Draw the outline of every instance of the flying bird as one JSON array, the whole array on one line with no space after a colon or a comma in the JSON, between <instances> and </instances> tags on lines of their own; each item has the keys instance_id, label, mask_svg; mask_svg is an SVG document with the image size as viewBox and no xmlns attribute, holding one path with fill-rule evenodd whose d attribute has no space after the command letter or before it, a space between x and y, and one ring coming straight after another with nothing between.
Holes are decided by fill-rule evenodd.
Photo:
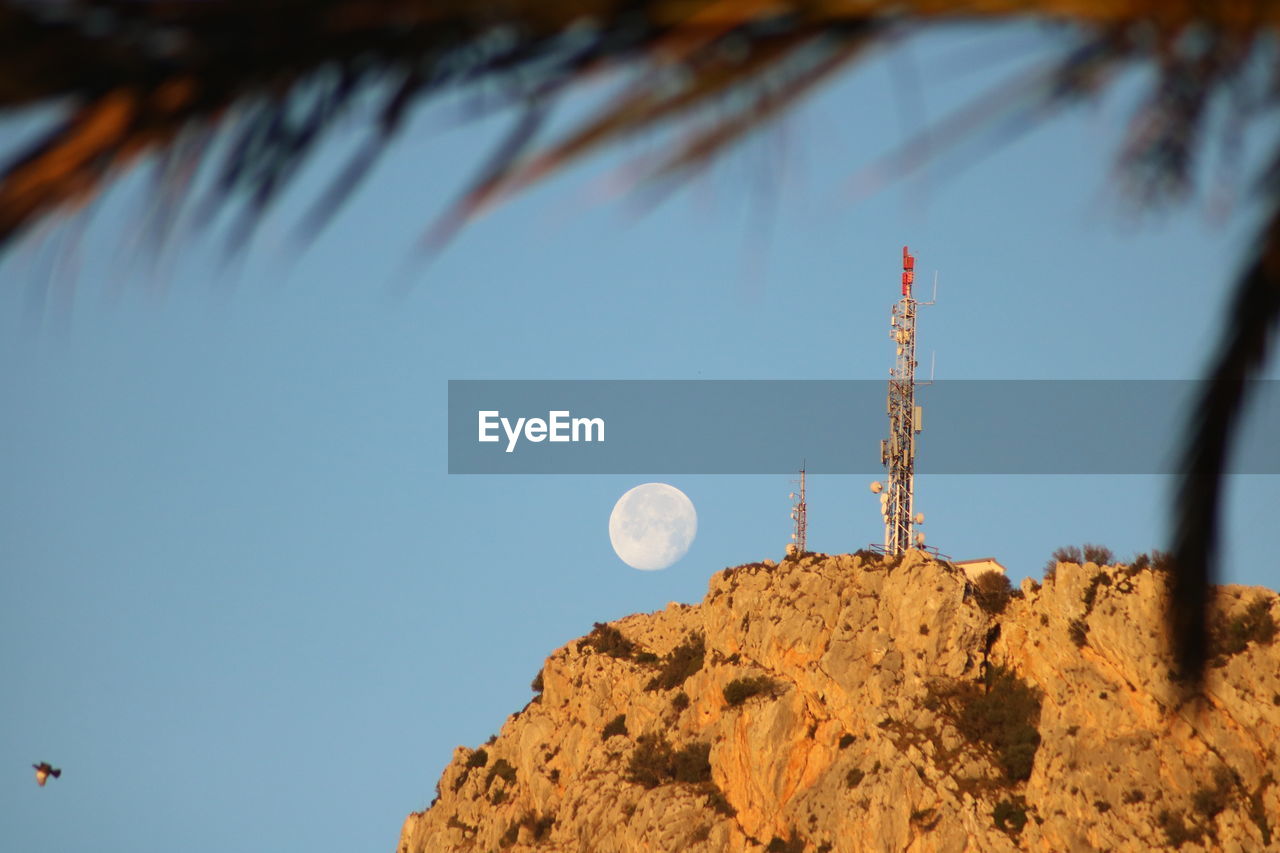
<instances>
[{"instance_id":1,"label":"flying bird","mask_svg":"<svg viewBox=\"0 0 1280 853\"><path fill-rule=\"evenodd\" d=\"M336 175L302 226L315 234L370 169L413 105L447 92L470 95L476 115L504 106L513 116L511 128L427 234L439 246L484 209L611 144L664 128L678 131L667 149L638 163L629 173L666 189L786 110L825 80L884 46L935 25L1035 21L1057 29L1061 46L1041 67L954 111L928 138L909 143L881 169L892 178L920 166L935 139L962 141L995 128L1010 136L1049 114L1097 93L1134 66L1153 72L1118 159L1139 200L1155 205L1187 199L1211 129L1223 128L1228 148L1245 126L1269 121L1280 102L1280 73L1274 60L1280 3L1181 0L703 0L191 0L0 0L0 119L36 107L52 107L58 118L0 169L0 251L45 219L84 206L114 176L149 153L157 167L156 213L147 222L163 241L179 209L197 202L194 176L205 161L215 160L211 188L200 191L201 220L219 205L239 208L231 245L238 248L323 135L357 110L367 116L368 141ZM1259 174L1260 227L1236 281L1233 303L1185 434L1182 478L1173 510L1173 586L1167 615L1177 670L1198 687L1206 663L1224 467L1255 379L1264 371L1280 319L1280 142L1273 142L1270 165ZM634 73L616 98L548 139L552 109L575 84L619 67ZM424 168L447 169L453 165L427 161Z\"/></svg>"},{"instance_id":2,"label":"flying bird","mask_svg":"<svg viewBox=\"0 0 1280 853\"><path fill-rule=\"evenodd\" d=\"M35 775L37 783L41 787L45 786L48 777L59 778L61 774L61 770L53 767L47 762L40 762L42 763L32 765L35 770Z\"/></svg>"}]
</instances>

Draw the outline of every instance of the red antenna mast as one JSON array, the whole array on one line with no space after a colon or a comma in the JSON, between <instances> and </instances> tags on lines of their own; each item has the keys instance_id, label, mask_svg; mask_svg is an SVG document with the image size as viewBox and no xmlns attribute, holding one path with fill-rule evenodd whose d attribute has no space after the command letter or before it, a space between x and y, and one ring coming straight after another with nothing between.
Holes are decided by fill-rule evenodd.
<instances>
[{"instance_id":1,"label":"red antenna mast","mask_svg":"<svg viewBox=\"0 0 1280 853\"><path fill-rule=\"evenodd\" d=\"M884 551L891 556L900 554L912 547L924 547L924 532L912 529L923 522L923 515L914 514L914 463L916 451L915 436L922 431L922 409L915 404L916 338L916 312L919 304L913 296L915 258L904 245L902 255L901 298L892 310L890 336L895 344L895 363L890 375L887 405L889 420L889 438L881 441L881 458L887 472L887 485L872 483L872 491L880 495L881 508L885 526Z\"/></svg>"}]
</instances>

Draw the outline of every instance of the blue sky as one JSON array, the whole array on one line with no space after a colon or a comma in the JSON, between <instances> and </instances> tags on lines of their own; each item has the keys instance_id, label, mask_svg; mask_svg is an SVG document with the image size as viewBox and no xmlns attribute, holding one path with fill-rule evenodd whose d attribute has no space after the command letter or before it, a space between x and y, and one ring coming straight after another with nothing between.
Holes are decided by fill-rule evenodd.
<instances>
[{"instance_id":1,"label":"blue sky","mask_svg":"<svg viewBox=\"0 0 1280 853\"><path fill-rule=\"evenodd\" d=\"M988 41L1000 61L982 72L956 73L956 63L984 44L968 35L924 39L845 78L654 210L597 191L629 154L659 145L645 140L552 180L479 220L428 265L412 249L502 126L494 120L461 127L426 109L335 223L299 255L293 238L301 213L360 135L345 131L322 150L244 255L227 264L217 239L183 239L150 272L128 253L146 185L135 172L93 209L80 242L24 244L0 263L0 539L0 768L0 846L10 849L190 850L392 850L405 813L425 806L454 746L480 744L531 697L528 685L548 653L603 620L701 598L711 574L726 566L781 555L788 534L789 482L781 477L665 477L696 503L700 532L687 558L664 572L635 572L611 553L606 523L615 499L646 477L459 477L446 474L446 381L465 378L883 378L893 359L886 328L903 243L912 245L923 278L940 271L939 301L921 319L921 352L936 351L938 378L1197 378L1222 319L1226 285L1247 251L1251 216L1246 197L1224 221L1204 196L1172 212L1136 217L1112 169L1136 87L1042 124L992 156L939 157L921 175L854 202L847 189L855 173L927 122L1045 54L1015 47L1038 39L1026 33ZM930 477L916 482L930 541L957 559L995 555L1018 577L1038 574L1055 546L1094 540L1125 556L1165 544L1168 479L1160 477ZM1280 493L1275 477L1233 477L1225 554L1228 581L1275 586L1275 563L1263 536ZM863 477L810 478L810 546L846 552L880 539L878 506ZM43 759L65 768L63 778L37 790L26 766ZM48 256L64 263L47 288ZM415 287L393 295L408 268Z\"/></svg>"}]
</instances>

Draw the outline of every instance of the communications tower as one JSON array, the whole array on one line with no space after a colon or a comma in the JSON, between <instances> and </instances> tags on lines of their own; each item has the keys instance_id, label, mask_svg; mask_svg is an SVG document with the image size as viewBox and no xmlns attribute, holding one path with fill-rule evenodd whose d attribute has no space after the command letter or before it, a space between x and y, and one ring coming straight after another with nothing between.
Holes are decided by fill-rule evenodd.
<instances>
[{"instance_id":1,"label":"communications tower","mask_svg":"<svg viewBox=\"0 0 1280 853\"><path fill-rule=\"evenodd\" d=\"M795 528L791 536L792 541L788 545L787 550L789 554L795 553L797 557L803 556L807 549L807 510L805 477L806 473L803 463L799 473L798 487L799 491L790 493L790 498L794 501L791 516Z\"/></svg>"},{"instance_id":2,"label":"communications tower","mask_svg":"<svg viewBox=\"0 0 1280 853\"><path fill-rule=\"evenodd\" d=\"M934 304L917 302L913 296L915 259L904 245L901 282L901 298L892 308L890 336L895 344L896 355L888 386L887 408L889 420L889 438L881 440L881 459L887 473L887 484L871 483L871 490L879 495L885 527L883 549L889 556L897 556L912 547L924 547L924 532L912 528L923 523L923 514L914 513L913 496L916 437L922 430L922 409L915 404L916 338L916 316L918 306Z\"/></svg>"}]
</instances>

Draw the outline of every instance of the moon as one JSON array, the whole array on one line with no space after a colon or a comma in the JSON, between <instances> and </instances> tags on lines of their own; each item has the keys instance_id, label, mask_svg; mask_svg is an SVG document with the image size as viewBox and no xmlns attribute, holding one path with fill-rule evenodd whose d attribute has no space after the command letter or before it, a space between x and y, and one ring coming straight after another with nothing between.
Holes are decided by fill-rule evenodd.
<instances>
[{"instance_id":1,"label":"moon","mask_svg":"<svg viewBox=\"0 0 1280 853\"><path fill-rule=\"evenodd\" d=\"M697 533L697 516L693 503L681 490L664 483L648 483L631 488L617 500L609 520L609 534L612 545L619 558L633 568L648 571L665 569L681 559L687 552Z\"/></svg>"}]
</instances>

